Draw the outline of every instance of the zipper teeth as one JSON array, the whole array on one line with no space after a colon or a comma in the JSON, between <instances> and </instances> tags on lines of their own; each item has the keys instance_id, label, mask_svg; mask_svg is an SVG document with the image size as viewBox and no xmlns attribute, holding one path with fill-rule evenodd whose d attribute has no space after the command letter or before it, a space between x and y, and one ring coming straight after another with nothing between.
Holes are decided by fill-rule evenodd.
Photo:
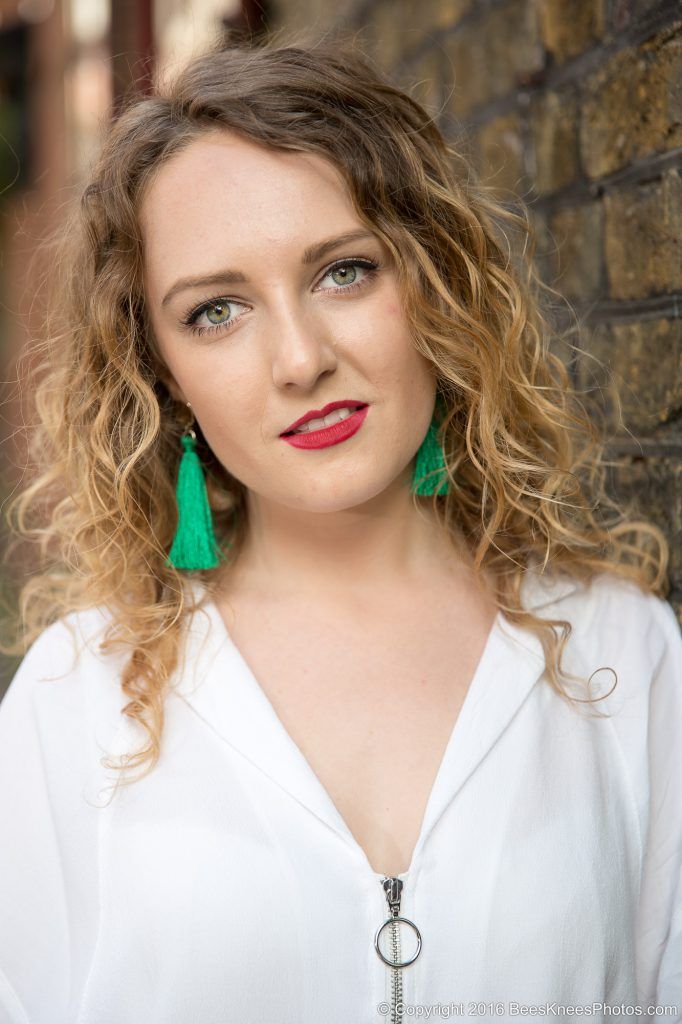
<instances>
[{"instance_id":1,"label":"zipper teeth","mask_svg":"<svg viewBox=\"0 0 682 1024\"><path fill-rule=\"evenodd\" d=\"M403 989L402 968L396 967L391 969L390 980L390 1024L403 1024L403 1011L401 1005L403 1001ZM389 909L389 919L400 917L400 906L404 884L399 877L389 877L381 879L381 884L384 889ZM390 923L390 953L393 963L397 964L401 962L400 923L396 921ZM385 885L388 881L391 885Z\"/></svg>"},{"instance_id":2,"label":"zipper teeth","mask_svg":"<svg viewBox=\"0 0 682 1024\"><path fill-rule=\"evenodd\" d=\"M391 970L391 1024L402 1024L403 1012L397 1008L402 1004L403 998L402 970L395 968ZM396 963L400 962L401 956L399 926L396 922L390 925L391 935L391 948L393 961Z\"/></svg>"}]
</instances>

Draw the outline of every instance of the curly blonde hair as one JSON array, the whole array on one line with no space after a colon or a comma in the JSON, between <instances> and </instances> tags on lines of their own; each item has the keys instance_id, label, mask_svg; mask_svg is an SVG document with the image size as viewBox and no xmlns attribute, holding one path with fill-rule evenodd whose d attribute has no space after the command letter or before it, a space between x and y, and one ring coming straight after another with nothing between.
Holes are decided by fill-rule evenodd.
<instances>
[{"instance_id":1,"label":"curly blonde hair","mask_svg":"<svg viewBox=\"0 0 682 1024\"><path fill-rule=\"evenodd\" d=\"M455 145L448 145L425 108L379 73L357 45L337 40L306 44L232 45L201 54L150 97L132 100L111 125L90 179L52 244L50 309L44 333L27 347L27 394L34 394L38 420L30 432L31 482L8 503L6 517L15 542L30 541L29 556L40 564L22 584L5 654L21 654L48 624L70 612L103 605L112 619L101 650L120 644L131 653L121 677L125 714L142 725L148 742L116 767L155 766L160 754L165 697L182 650L184 624L198 606L214 597L216 582L209 569L194 573L207 594L197 605L178 570L165 563L176 527L175 487L184 421L160 376L165 371L145 310L142 282L143 252L138 218L141 196L159 167L208 131L223 127L274 149L316 153L327 157L344 176L358 217L386 243L394 259L404 305L418 349L434 364L445 414L438 430L448 468L449 494L413 498L417 506L428 500L446 536L464 538L475 568L493 578L497 604L510 620L537 633L545 653L547 680L566 699L561 661L571 622L537 617L522 605L522 582L529 572L587 581L607 571L665 597L669 544L657 525L631 520L605 491L604 428L582 403L563 360L548 347L558 336L540 299L561 296L541 281L534 265L535 235L525 206L507 206L480 180ZM216 540L236 560L247 530L245 487L220 464L198 431L197 450L205 470Z\"/></svg>"}]
</instances>

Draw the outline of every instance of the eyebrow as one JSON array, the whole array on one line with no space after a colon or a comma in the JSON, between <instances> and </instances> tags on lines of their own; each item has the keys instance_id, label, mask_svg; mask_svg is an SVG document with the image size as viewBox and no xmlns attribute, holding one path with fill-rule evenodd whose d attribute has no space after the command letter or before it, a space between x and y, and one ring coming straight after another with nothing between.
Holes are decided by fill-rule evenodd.
<instances>
[{"instance_id":1,"label":"eyebrow","mask_svg":"<svg viewBox=\"0 0 682 1024\"><path fill-rule=\"evenodd\" d=\"M185 277L176 281L163 298L160 306L165 307L178 293L188 288L226 284L245 283L249 281L241 271L230 269L224 269L213 274L196 277ZM328 239L312 245L305 249L302 260L302 265L310 265L322 259L327 253L340 246L364 239L375 239L374 235L366 230L357 230Z\"/></svg>"}]
</instances>

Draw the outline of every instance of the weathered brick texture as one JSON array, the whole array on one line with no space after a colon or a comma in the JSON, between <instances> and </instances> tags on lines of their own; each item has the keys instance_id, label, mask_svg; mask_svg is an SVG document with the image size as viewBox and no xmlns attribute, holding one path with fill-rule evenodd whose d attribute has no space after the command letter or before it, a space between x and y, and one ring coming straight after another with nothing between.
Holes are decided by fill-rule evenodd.
<instances>
[{"instance_id":1,"label":"weathered brick texture","mask_svg":"<svg viewBox=\"0 0 682 1024\"><path fill-rule=\"evenodd\" d=\"M456 117L464 116L478 107L508 94L522 80L542 69L544 57L540 41L535 5L525 0L514 0L508 3L491 6L486 14L484 30L480 18L469 18L452 33L443 39L442 44L452 69L452 92L448 110Z\"/></svg>"},{"instance_id":2,"label":"weathered brick texture","mask_svg":"<svg viewBox=\"0 0 682 1024\"><path fill-rule=\"evenodd\" d=\"M576 88L570 87L560 91L548 90L540 92L534 97L530 107L530 133L534 141L534 146L529 153L529 159L533 159L533 171L535 188L538 193L545 194L555 192L578 180L581 174L579 132L579 96Z\"/></svg>"},{"instance_id":3,"label":"weathered brick texture","mask_svg":"<svg viewBox=\"0 0 682 1024\"><path fill-rule=\"evenodd\" d=\"M661 33L652 39L615 53L588 75L584 83L580 131L585 173L590 179L603 177L655 151L678 148L682 145L682 34L677 30L673 33Z\"/></svg>"},{"instance_id":4,"label":"weathered brick texture","mask_svg":"<svg viewBox=\"0 0 682 1024\"><path fill-rule=\"evenodd\" d=\"M611 427L616 428L614 392L620 397L623 425L635 435L644 435L654 440L658 433L667 440L667 428L682 411L682 320L662 318L644 322L601 324L594 327L589 334L589 352L601 361L602 366L586 356L580 364L580 384L585 389L595 389Z\"/></svg>"},{"instance_id":5,"label":"weathered brick texture","mask_svg":"<svg viewBox=\"0 0 682 1024\"><path fill-rule=\"evenodd\" d=\"M604 244L609 293L615 299L635 299L682 289L682 180L678 168L671 168L657 178L648 182L615 189L604 197Z\"/></svg>"},{"instance_id":6,"label":"weathered brick texture","mask_svg":"<svg viewBox=\"0 0 682 1024\"><path fill-rule=\"evenodd\" d=\"M552 56L556 63L562 63L580 54L598 41L604 33L604 8L606 0L543 0L538 6L541 39L546 52Z\"/></svg>"}]
</instances>

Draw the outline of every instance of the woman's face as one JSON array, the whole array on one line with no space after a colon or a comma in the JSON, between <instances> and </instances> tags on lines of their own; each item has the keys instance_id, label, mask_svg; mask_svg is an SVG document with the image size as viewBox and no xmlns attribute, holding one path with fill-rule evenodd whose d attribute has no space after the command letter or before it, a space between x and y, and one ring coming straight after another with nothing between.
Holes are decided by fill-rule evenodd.
<instances>
[{"instance_id":1,"label":"woman's face","mask_svg":"<svg viewBox=\"0 0 682 1024\"><path fill-rule=\"evenodd\" d=\"M204 438L222 465L251 491L248 498L313 512L334 512L358 506L390 488L409 487L413 459L427 431L435 403L436 380L430 363L415 350L400 302L396 276L385 245L358 220L339 174L327 160L315 154L273 152L223 130L202 137L162 166L144 195L140 214L145 251L145 296L158 347L170 373L164 378L174 398L190 404ZM360 427L344 440L318 447L295 447L280 435L309 411L337 401L367 405ZM359 237L332 245L330 241L352 233ZM178 407L179 420L190 413Z\"/></svg>"}]
</instances>

